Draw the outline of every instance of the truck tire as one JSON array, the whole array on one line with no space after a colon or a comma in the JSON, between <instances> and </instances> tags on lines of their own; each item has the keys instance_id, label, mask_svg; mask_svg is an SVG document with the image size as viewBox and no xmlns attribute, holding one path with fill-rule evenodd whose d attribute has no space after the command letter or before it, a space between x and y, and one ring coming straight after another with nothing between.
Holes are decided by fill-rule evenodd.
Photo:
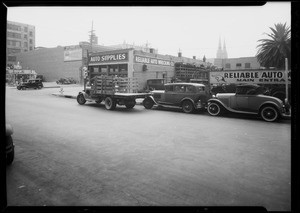
<instances>
[{"instance_id":1,"label":"truck tire","mask_svg":"<svg viewBox=\"0 0 300 213\"><path fill-rule=\"evenodd\" d=\"M143 106L147 109L151 109L153 107L154 103L152 99L148 97L149 98L145 98L143 101Z\"/></svg>"},{"instance_id":2,"label":"truck tire","mask_svg":"<svg viewBox=\"0 0 300 213\"><path fill-rule=\"evenodd\" d=\"M195 109L192 102L187 100L185 100L184 102L183 100L182 107L183 112L188 113L192 113L194 110Z\"/></svg>"},{"instance_id":3,"label":"truck tire","mask_svg":"<svg viewBox=\"0 0 300 213\"><path fill-rule=\"evenodd\" d=\"M8 140L8 141L7 143L12 145L12 151L7 154L6 163L7 165L11 165L14 159L14 151L13 140L11 136L7 136L6 140Z\"/></svg>"},{"instance_id":4,"label":"truck tire","mask_svg":"<svg viewBox=\"0 0 300 213\"><path fill-rule=\"evenodd\" d=\"M207 108L208 113L212 116L217 116L221 115L221 106L219 104L212 102L210 103L209 104Z\"/></svg>"},{"instance_id":5,"label":"truck tire","mask_svg":"<svg viewBox=\"0 0 300 213\"><path fill-rule=\"evenodd\" d=\"M80 105L84 105L86 102L86 101L83 94L79 94L77 97L77 101Z\"/></svg>"},{"instance_id":6,"label":"truck tire","mask_svg":"<svg viewBox=\"0 0 300 213\"><path fill-rule=\"evenodd\" d=\"M279 114L275 107L267 105L268 106L263 106L261 110L260 111L260 115L262 118L264 120L268 122L272 122L277 120L279 116Z\"/></svg>"},{"instance_id":7,"label":"truck tire","mask_svg":"<svg viewBox=\"0 0 300 213\"><path fill-rule=\"evenodd\" d=\"M114 110L116 107L116 102L113 98L109 97L106 97L105 100L105 108L108 110Z\"/></svg>"}]
</instances>

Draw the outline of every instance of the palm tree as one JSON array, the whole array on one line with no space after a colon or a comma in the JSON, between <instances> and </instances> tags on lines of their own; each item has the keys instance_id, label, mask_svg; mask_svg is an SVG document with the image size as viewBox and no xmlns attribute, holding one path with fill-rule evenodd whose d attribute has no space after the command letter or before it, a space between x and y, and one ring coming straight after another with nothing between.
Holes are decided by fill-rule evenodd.
<instances>
[{"instance_id":1,"label":"palm tree","mask_svg":"<svg viewBox=\"0 0 300 213\"><path fill-rule=\"evenodd\" d=\"M275 24L275 29L270 27L273 33L269 34L265 34L271 38L269 39L261 39L257 41L262 43L257 46L259 49L256 56L260 64L265 67L275 67L279 69L284 69L285 65L285 58L288 58L288 64L290 69L291 51L291 32L290 27L286 27L286 24L285 24L277 23L279 24Z\"/></svg>"}]
</instances>

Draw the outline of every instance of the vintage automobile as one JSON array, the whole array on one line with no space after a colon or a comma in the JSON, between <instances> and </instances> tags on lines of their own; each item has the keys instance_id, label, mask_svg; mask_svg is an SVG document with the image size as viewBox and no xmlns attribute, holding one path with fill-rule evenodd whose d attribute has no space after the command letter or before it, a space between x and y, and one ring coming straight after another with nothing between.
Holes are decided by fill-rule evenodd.
<instances>
[{"instance_id":1,"label":"vintage automobile","mask_svg":"<svg viewBox=\"0 0 300 213\"><path fill-rule=\"evenodd\" d=\"M41 79L30 79L26 82L23 82L18 85L17 88L19 90L25 90L29 88L39 89L43 88L43 84Z\"/></svg>"},{"instance_id":2,"label":"vintage automobile","mask_svg":"<svg viewBox=\"0 0 300 213\"><path fill-rule=\"evenodd\" d=\"M288 112L289 109L285 106L281 100L275 97L270 96L266 95L268 92L266 88L252 84L247 85L237 85L235 93L219 93L214 97L208 100L208 105L207 110L210 115L215 116L221 115L222 113L227 112L242 113L249 114L258 115L264 120L270 122L274 121L281 117L289 117Z\"/></svg>"},{"instance_id":3,"label":"vintage automobile","mask_svg":"<svg viewBox=\"0 0 300 213\"><path fill-rule=\"evenodd\" d=\"M11 125L10 124L6 124L6 161L7 165L13 164L12 163L14 159L14 145L12 137L13 131L13 129Z\"/></svg>"},{"instance_id":4,"label":"vintage automobile","mask_svg":"<svg viewBox=\"0 0 300 213\"><path fill-rule=\"evenodd\" d=\"M205 109L207 101L211 96L209 91L205 85L196 83L169 83L164 85L165 90L155 90L149 93L152 94L143 100L143 104L146 109L151 109L154 105L168 107L178 107L182 109L186 113L191 113L195 110L201 109Z\"/></svg>"}]
</instances>

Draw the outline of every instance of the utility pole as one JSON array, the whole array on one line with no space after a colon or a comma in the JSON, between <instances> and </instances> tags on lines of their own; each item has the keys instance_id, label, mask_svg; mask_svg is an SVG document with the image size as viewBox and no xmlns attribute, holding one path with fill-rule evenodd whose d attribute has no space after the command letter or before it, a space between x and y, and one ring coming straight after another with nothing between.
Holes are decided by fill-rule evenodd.
<instances>
[{"instance_id":1,"label":"utility pole","mask_svg":"<svg viewBox=\"0 0 300 213\"><path fill-rule=\"evenodd\" d=\"M95 30L93 30L93 20L92 22L92 28L90 32L89 30L90 34L90 36L89 34L90 38L91 52L93 52L93 42L95 34L94 33Z\"/></svg>"}]
</instances>

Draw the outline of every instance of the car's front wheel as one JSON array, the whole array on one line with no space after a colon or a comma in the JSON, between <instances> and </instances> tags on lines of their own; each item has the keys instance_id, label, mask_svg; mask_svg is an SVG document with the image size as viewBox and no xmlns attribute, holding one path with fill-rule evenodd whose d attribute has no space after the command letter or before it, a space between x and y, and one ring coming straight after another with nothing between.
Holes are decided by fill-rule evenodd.
<instances>
[{"instance_id":1,"label":"car's front wheel","mask_svg":"<svg viewBox=\"0 0 300 213\"><path fill-rule=\"evenodd\" d=\"M182 108L183 112L188 113L192 113L194 110L195 109L192 102L191 101L187 101L187 100L182 103Z\"/></svg>"},{"instance_id":2,"label":"car's front wheel","mask_svg":"<svg viewBox=\"0 0 300 213\"><path fill-rule=\"evenodd\" d=\"M149 98L145 98L143 101L143 106L147 109L151 109L153 107L154 103L152 99L148 97Z\"/></svg>"},{"instance_id":3,"label":"car's front wheel","mask_svg":"<svg viewBox=\"0 0 300 213\"><path fill-rule=\"evenodd\" d=\"M86 101L83 94L79 94L77 97L77 102L81 105L85 104L86 102Z\"/></svg>"},{"instance_id":4,"label":"car's front wheel","mask_svg":"<svg viewBox=\"0 0 300 213\"><path fill-rule=\"evenodd\" d=\"M261 115L262 119L268 122L272 122L278 119L279 115L277 110L272 106L265 106L261 109L260 113L260 117Z\"/></svg>"},{"instance_id":5,"label":"car's front wheel","mask_svg":"<svg viewBox=\"0 0 300 213\"><path fill-rule=\"evenodd\" d=\"M210 102L207 108L208 113L213 116L217 116L221 114L221 108L219 104L212 102L211 104Z\"/></svg>"}]
</instances>

